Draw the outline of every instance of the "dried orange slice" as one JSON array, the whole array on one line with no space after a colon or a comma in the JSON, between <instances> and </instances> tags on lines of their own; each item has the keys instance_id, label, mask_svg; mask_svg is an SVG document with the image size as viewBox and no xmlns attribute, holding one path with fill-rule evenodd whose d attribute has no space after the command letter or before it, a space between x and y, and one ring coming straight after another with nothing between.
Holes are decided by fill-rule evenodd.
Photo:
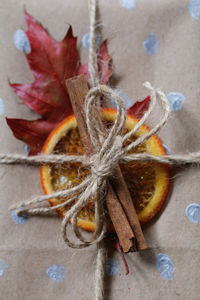
<instances>
[{"instance_id":1,"label":"dried orange slice","mask_svg":"<svg viewBox=\"0 0 200 300\"><path fill-rule=\"evenodd\" d=\"M168 166L149 162L129 162L120 165L123 174L134 203L139 220L142 224L151 220L157 213L160 209L163 203L167 193L169 184L169 170ZM47 165L41 166L41 182L45 194L49 194L59 190L66 189L78 184L84 180L90 171L78 163L66 163L63 165ZM79 155L83 154L83 149L78 130L76 120L74 114L61 122L51 133L44 144L43 153L47 154L54 153L58 154L65 153L71 155ZM159 138L154 135L145 142L134 149L130 153L139 153L146 152L155 155L165 155L165 151ZM79 214L78 222L78 226L89 231L94 231L94 208L92 198L86 206ZM107 108L101 110L102 118L108 125L112 123L116 116L116 109ZM124 132L130 131L136 124L139 120L128 114ZM146 134L150 130L146 125L142 125L135 135L132 139L133 140L142 135ZM51 199L50 204L54 207L67 199ZM66 211L71 206L58 209L59 215L64 216Z\"/></svg>"}]
</instances>

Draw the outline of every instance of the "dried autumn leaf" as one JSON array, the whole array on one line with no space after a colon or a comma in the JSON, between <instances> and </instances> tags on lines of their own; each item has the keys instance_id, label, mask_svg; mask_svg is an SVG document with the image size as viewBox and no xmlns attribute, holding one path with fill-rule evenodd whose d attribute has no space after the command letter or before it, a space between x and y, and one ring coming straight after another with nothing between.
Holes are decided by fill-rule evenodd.
<instances>
[{"instance_id":1,"label":"dried autumn leaf","mask_svg":"<svg viewBox=\"0 0 200 300\"><path fill-rule=\"evenodd\" d=\"M128 114L129 113L139 119L142 117L147 110L149 106L150 98L150 96L147 96L144 100L135 102L128 110Z\"/></svg>"},{"instance_id":2,"label":"dried autumn leaf","mask_svg":"<svg viewBox=\"0 0 200 300\"><path fill-rule=\"evenodd\" d=\"M13 133L16 138L21 140L25 142L28 146L29 144L30 150L29 155L33 155L39 152L43 145L45 140L49 133L54 128L54 124L40 120L26 121L28 120L18 119L6 118L7 123L12 130L13 127Z\"/></svg>"},{"instance_id":3,"label":"dried autumn leaf","mask_svg":"<svg viewBox=\"0 0 200 300\"><path fill-rule=\"evenodd\" d=\"M33 121L17 119L6 119L9 126L13 132L14 136L29 145L30 150L29 154L37 154L41 149L45 140L52 129L61 121L72 113L72 109L68 94L65 87L65 80L78 74L85 74L86 78L89 79L88 68L80 64L79 54L77 50L77 38L73 36L72 27L70 26L63 40L60 42L55 41L47 32L42 25L26 12L25 15L28 27L26 34L29 40L31 47L31 51L26 57L34 77L34 82L30 84L16 84L10 83L10 85L18 96L22 99L24 104L41 116L41 118ZM100 45L99 55L99 69L101 76L101 83L106 83L111 75L110 62L110 57L107 52L106 40Z\"/></svg>"}]
</instances>

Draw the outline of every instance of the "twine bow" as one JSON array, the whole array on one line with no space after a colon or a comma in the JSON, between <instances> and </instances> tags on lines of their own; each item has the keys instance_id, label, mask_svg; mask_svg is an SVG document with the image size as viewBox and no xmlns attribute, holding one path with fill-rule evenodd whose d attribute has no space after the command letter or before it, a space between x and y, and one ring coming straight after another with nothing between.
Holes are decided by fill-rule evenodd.
<instances>
[{"instance_id":1,"label":"twine bow","mask_svg":"<svg viewBox=\"0 0 200 300\"><path fill-rule=\"evenodd\" d=\"M99 85L91 89L88 93L86 100L85 110L86 114L86 121L90 137L96 153L90 157L80 156L65 156L64 162L69 161L80 162L90 168L90 175L80 184L69 189L63 190L50 195L40 196L35 198L28 202L23 202L13 208L20 208L17 214L36 214L47 213L52 210L63 207L78 198L77 202L67 211L62 223L62 235L65 242L72 248L83 248L95 243L99 243L103 239L106 229L106 223L104 218L104 214L103 200L105 196L106 188L106 182L109 176L111 176L117 164L122 161L131 160L136 161L141 160L137 154L127 155L132 149L144 142L159 130L166 123L170 110L169 105L165 95L161 90L153 88L149 82L145 82L145 87L150 90L151 96L151 100L149 108L141 119L132 130L123 136L122 131L125 125L126 119L126 110L123 99L119 95L119 94L107 86ZM111 98L115 100L117 108L116 118L106 138L98 121L93 115L93 107L97 108L96 104L98 101L99 97ZM90 239L88 240L83 236L77 225L78 215L81 210L91 198L94 199L95 213L95 230ZM149 116L154 109L156 103L157 95L160 99L164 110L164 115L161 120L154 128L144 135L139 137L128 145L124 146L126 142L136 133ZM66 201L53 207L42 207L27 209L25 208L31 204L57 197L58 198L68 197ZM71 218L73 231L80 242L76 244L68 239L67 226Z\"/></svg>"}]
</instances>

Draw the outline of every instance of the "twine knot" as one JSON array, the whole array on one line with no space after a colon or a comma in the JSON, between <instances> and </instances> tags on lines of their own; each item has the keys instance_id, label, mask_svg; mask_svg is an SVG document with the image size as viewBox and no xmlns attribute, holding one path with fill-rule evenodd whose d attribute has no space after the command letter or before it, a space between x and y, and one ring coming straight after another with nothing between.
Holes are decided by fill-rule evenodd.
<instances>
[{"instance_id":1,"label":"twine knot","mask_svg":"<svg viewBox=\"0 0 200 300\"><path fill-rule=\"evenodd\" d=\"M109 148L108 151L104 153L102 157L101 158L99 154L98 153L92 156L90 160L90 166L92 175L93 175L102 179L106 179L108 177L112 175L113 171L118 163L121 157L121 152L123 144L122 137L117 135L112 146L110 150Z\"/></svg>"}]
</instances>

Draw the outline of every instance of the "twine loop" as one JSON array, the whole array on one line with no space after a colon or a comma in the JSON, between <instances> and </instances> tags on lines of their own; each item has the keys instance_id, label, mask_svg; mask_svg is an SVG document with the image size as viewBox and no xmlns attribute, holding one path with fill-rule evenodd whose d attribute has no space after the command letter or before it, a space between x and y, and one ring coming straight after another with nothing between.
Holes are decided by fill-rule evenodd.
<instances>
[{"instance_id":1,"label":"twine loop","mask_svg":"<svg viewBox=\"0 0 200 300\"><path fill-rule=\"evenodd\" d=\"M118 94L111 89L106 86L102 85L98 85L97 87L91 89L88 93L86 100L86 122L88 127L88 131L93 145L96 152L90 159L90 166L92 174L105 179L112 174L113 170L118 163L120 159L123 145L123 139L120 134L124 126L126 119L126 111L123 100ZM106 138L104 132L103 132L99 121L94 117L93 113L96 108L96 103L99 99L99 97L109 98L112 97L116 101L117 109L117 117L108 134Z\"/></svg>"}]
</instances>

